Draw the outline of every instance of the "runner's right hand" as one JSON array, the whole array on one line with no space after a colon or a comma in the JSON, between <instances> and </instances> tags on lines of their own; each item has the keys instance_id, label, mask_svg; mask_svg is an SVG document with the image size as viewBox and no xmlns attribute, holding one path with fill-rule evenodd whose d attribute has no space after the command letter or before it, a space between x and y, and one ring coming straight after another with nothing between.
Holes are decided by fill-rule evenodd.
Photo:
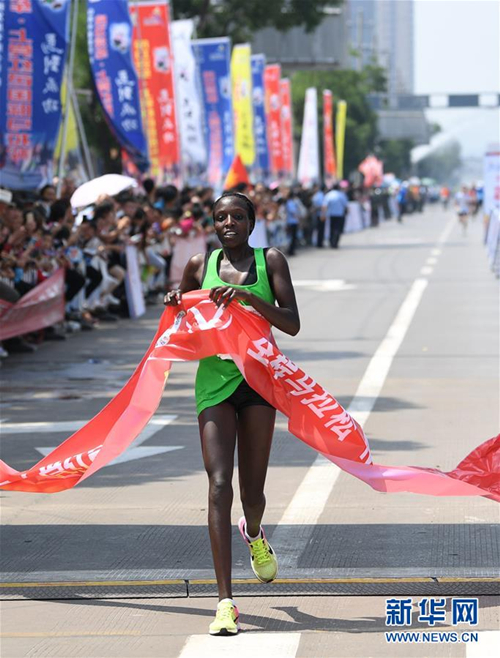
<instances>
[{"instance_id":1,"label":"runner's right hand","mask_svg":"<svg viewBox=\"0 0 500 658\"><path fill-rule=\"evenodd\" d=\"M182 294L180 289L175 289L166 294L163 301L165 306L175 306L181 304L181 298Z\"/></svg>"}]
</instances>

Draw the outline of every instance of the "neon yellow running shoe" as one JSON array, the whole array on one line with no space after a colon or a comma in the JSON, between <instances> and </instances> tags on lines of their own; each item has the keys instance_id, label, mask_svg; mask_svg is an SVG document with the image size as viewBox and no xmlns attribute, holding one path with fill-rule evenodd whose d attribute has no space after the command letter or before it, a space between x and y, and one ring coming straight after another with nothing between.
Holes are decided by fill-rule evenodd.
<instances>
[{"instance_id":1,"label":"neon yellow running shoe","mask_svg":"<svg viewBox=\"0 0 500 658\"><path fill-rule=\"evenodd\" d=\"M236 635L240 629L239 624L239 613L235 604L229 599L224 599L218 603L215 620L209 625L209 635L222 636Z\"/></svg>"},{"instance_id":2,"label":"neon yellow running shoe","mask_svg":"<svg viewBox=\"0 0 500 658\"><path fill-rule=\"evenodd\" d=\"M251 559L251 567L256 577L263 583L267 583L271 582L276 578L278 571L278 562L275 554L265 535L263 528L260 529L260 537L254 541L250 541L245 533L246 525L245 517L241 517L238 524L240 532L250 551Z\"/></svg>"}]
</instances>

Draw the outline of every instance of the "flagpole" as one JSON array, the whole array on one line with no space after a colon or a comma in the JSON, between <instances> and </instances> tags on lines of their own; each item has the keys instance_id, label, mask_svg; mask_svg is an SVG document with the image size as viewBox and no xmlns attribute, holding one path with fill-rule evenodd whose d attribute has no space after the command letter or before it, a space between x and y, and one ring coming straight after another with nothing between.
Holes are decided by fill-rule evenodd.
<instances>
[{"instance_id":1,"label":"flagpole","mask_svg":"<svg viewBox=\"0 0 500 658\"><path fill-rule=\"evenodd\" d=\"M93 179L95 176L89 147L80 111L76 94L74 88L72 88L72 93L71 100L81 140L87 172L90 179Z\"/></svg>"},{"instance_id":2,"label":"flagpole","mask_svg":"<svg viewBox=\"0 0 500 658\"><path fill-rule=\"evenodd\" d=\"M64 121L59 164L58 171L57 196L59 197L62 186L62 179L65 163L66 149L71 99L73 92L73 73L76 45L77 24L78 16L78 0L73 0L73 13L71 26L70 47L69 61L67 66L66 83L66 97Z\"/></svg>"}]
</instances>

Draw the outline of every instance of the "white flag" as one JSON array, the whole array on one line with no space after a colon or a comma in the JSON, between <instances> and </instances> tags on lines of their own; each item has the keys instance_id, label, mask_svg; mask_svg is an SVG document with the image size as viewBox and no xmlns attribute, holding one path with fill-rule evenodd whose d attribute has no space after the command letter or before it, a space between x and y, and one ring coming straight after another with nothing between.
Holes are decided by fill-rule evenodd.
<instances>
[{"instance_id":1,"label":"white flag","mask_svg":"<svg viewBox=\"0 0 500 658\"><path fill-rule=\"evenodd\" d=\"M308 88L306 91L303 124L298 169L298 179L301 184L308 186L320 180L319 149L317 102L317 92L316 88Z\"/></svg>"},{"instance_id":2,"label":"white flag","mask_svg":"<svg viewBox=\"0 0 500 658\"><path fill-rule=\"evenodd\" d=\"M200 177L206 172L207 158L205 139L203 131L203 119L202 108L197 77L197 67L191 43L191 39L193 31L193 21L189 19L171 22L171 34L174 59L177 107L180 126L181 155L184 168L187 177Z\"/></svg>"}]
</instances>

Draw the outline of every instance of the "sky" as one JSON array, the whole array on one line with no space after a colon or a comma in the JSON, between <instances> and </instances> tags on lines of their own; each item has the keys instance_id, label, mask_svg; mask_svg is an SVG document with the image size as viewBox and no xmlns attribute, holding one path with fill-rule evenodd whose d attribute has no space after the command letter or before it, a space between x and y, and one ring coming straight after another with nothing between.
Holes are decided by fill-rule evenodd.
<instances>
[{"instance_id":1,"label":"sky","mask_svg":"<svg viewBox=\"0 0 500 658\"><path fill-rule=\"evenodd\" d=\"M415 94L442 93L471 93L500 92L500 0L414 0L415 50ZM500 142L500 109L454 109L430 110L426 112L429 121L439 123L444 130L454 135L461 144L463 157L481 157L488 145Z\"/></svg>"}]
</instances>

